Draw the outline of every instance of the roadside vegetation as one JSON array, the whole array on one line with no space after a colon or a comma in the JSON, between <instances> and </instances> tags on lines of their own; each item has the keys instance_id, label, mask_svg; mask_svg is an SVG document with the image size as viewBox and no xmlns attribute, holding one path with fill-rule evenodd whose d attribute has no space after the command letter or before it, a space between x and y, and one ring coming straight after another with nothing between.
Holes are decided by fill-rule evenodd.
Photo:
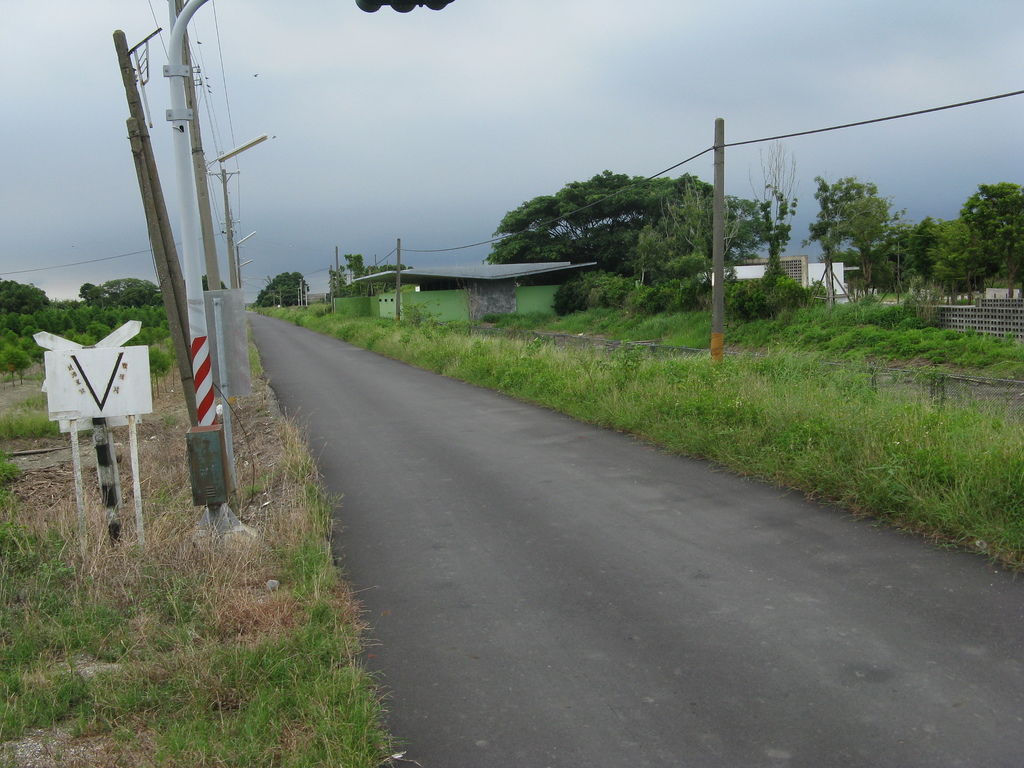
<instances>
[{"instance_id":1,"label":"roadside vegetation","mask_svg":"<svg viewBox=\"0 0 1024 768\"><path fill-rule=\"evenodd\" d=\"M1024 379L1024 346L1015 340L977 333L939 329L920 317L917 307L907 304L883 304L871 299L831 307L815 305L789 311L772 318L742 321L731 318L725 336L730 347L752 351L781 350L802 351L836 361L861 361L892 365L927 366L994 377ZM554 314L496 315L484 318L496 327L591 335L620 340L641 341L707 349L711 322L708 312L638 315L610 309L593 309L562 316Z\"/></svg>"},{"instance_id":2,"label":"roadside vegetation","mask_svg":"<svg viewBox=\"0 0 1024 768\"><path fill-rule=\"evenodd\" d=\"M266 312L407 362L558 410L582 420L635 434L677 453L709 459L742 472L919 533L936 542L979 550L1013 567L1024 567L1024 432L1003 413L980 406L935 406L911 392L874 388L868 369L824 367L818 357L775 351L763 357L731 356L717 366L705 357L673 358L650 356L640 349L626 349L610 354L581 348L561 348L540 340L528 341L471 335L466 327L395 325L391 320L339 319L314 309L273 309Z\"/></svg>"},{"instance_id":3,"label":"roadside vegetation","mask_svg":"<svg viewBox=\"0 0 1024 768\"><path fill-rule=\"evenodd\" d=\"M71 471L66 465L20 472L0 453L0 723L0 766L295 766L329 765L377 768L388 753L389 739L381 725L381 704L372 678L360 667L361 630L358 607L334 568L327 543L331 502L323 493L315 466L296 428L279 417L264 382L237 406L236 431L250 433L240 454L238 517L258 531L259 539L221 542L197 534L182 434L188 418L168 379L154 415L140 426L142 483L147 524L145 549L135 545L129 495L124 536L116 547L106 541L104 521L92 517L85 554L78 549ZM86 471L89 510L100 508L96 487ZM130 468L122 466L122 485L131 489Z\"/></svg>"}]
</instances>

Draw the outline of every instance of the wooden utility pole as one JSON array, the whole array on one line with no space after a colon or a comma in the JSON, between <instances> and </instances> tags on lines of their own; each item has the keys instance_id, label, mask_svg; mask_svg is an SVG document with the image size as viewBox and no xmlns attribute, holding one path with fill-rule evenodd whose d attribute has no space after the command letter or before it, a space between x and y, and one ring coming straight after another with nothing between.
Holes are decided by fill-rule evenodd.
<instances>
[{"instance_id":1,"label":"wooden utility pole","mask_svg":"<svg viewBox=\"0 0 1024 768\"><path fill-rule=\"evenodd\" d=\"M194 382L187 338L187 309L184 284L149 135L133 66L124 33L118 29L113 37L129 109L127 128L147 223L147 228L184 395L192 424L197 425Z\"/></svg>"},{"instance_id":2,"label":"wooden utility pole","mask_svg":"<svg viewBox=\"0 0 1024 768\"><path fill-rule=\"evenodd\" d=\"M397 256L396 281L396 297L395 302L396 322L401 322L401 271L402 267L401 258L401 239L398 237L396 250Z\"/></svg>"},{"instance_id":3,"label":"wooden utility pole","mask_svg":"<svg viewBox=\"0 0 1024 768\"><path fill-rule=\"evenodd\" d=\"M208 289L217 291L222 286L217 255L209 191L207 167L202 142L198 106L193 77L185 77L185 94L187 107L192 110L194 115L190 128L190 135L193 165L199 211ZM187 30L183 49L184 62L191 70L192 66ZM175 0L176 14L180 14L185 3L181 0ZM228 248L228 265L232 260L232 251Z\"/></svg>"},{"instance_id":4,"label":"wooden utility pole","mask_svg":"<svg viewBox=\"0 0 1024 768\"><path fill-rule=\"evenodd\" d=\"M724 119L718 117L715 121L714 142L713 238L713 280L711 340L710 342L711 356L714 361L721 361L724 356L724 236L725 232L724 217L725 212L724 175L724 152L725 146Z\"/></svg>"}]
</instances>

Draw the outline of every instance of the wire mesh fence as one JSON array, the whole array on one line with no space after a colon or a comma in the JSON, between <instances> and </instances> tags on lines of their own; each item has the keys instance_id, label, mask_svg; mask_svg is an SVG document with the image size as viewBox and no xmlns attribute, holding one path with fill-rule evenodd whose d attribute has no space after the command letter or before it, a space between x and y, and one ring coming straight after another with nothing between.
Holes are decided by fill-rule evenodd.
<instances>
[{"instance_id":1,"label":"wire mesh fence","mask_svg":"<svg viewBox=\"0 0 1024 768\"><path fill-rule=\"evenodd\" d=\"M852 369L867 376L872 387L890 389L939 405L972 404L995 409L1017 419L1024 419L1024 381L1020 380L958 374L926 368L912 369L865 364L834 362L823 362L823 365ZM541 331L474 326L471 332L483 335L492 335L529 340L542 339L557 346L601 349L610 352L622 349L641 348L654 355L675 356L700 356L710 354L708 349L666 345L651 341L623 341L590 336ZM743 352L755 356L759 353Z\"/></svg>"}]
</instances>

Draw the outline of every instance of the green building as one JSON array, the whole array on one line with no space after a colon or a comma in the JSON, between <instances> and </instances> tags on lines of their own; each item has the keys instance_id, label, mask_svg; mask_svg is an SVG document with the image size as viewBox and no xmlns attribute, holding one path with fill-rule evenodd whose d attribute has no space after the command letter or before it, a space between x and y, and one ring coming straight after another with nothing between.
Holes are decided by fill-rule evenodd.
<instances>
[{"instance_id":1,"label":"green building","mask_svg":"<svg viewBox=\"0 0 1024 768\"><path fill-rule=\"evenodd\" d=\"M402 312L408 312L413 306L438 321L479 321L483 316L491 314L525 313L552 310L555 292L561 284L580 269L596 266L596 262L577 264L566 262L538 263L402 269L401 274L402 291L401 296ZM335 312L351 316L396 317L396 294L393 290L373 296L335 299ZM358 278L355 282L395 281L396 271L387 271ZM415 290L408 290L405 286L414 286Z\"/></svg>"}]
</instances>

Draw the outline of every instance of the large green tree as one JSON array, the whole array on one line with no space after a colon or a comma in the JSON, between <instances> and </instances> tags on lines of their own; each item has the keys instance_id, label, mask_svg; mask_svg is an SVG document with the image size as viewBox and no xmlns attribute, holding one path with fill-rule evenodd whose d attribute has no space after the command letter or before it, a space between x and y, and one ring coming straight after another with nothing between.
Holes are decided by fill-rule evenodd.
<instances>
[{"instance_id":1,"label":"large green tree","mask_svg":"<svg viewBox=\"0 0 1024 768\"><path fill-rule=\"evenodd\" d=\"M689 274L692 258L711 259L711 238L712 186L693 176L651 179L604 172L585 182L570 182L555 194L536 197L505 215L495 234L506 237L495 244L488 260L492 263L544 262L548 261L597 262L597 269L646 281L677 277L684 260ZM760 247L761 239L757 229L755 204L750 200L728 198L727 253L733 260L751 256Z\"/></svg>"},{"instance_id":2,"label":"large green tree","mask_svg":"<svg viewBox=\"0 0 1024 768\"><path fill-rule=\"evenodd\" d=\"M879 197L877 186L869 182L863 182L854 177L845 177L831 184L821 176L815 178L817 188L814 195L819 204L819 212L809 228L809 236L804 245L817 242L821 247L826 266L826 275L833 274L833 263L844 251L857 259L860 270L858 281L867 289L875 287L873 280L876 265L886 257L882 247L888 237L888 230L897 217L892 214L890 199ZM834 298L832 280L826 280L826 288L830 303Z\"/></svg>"},{"instance_id":3,"label":"large green tree","mask_svg":"<svg viewBox=\"0 0 1024 768\"><path fill-rule=\"evenodd\" d=\"M980 184L977 192L968 199L962 208L961 217L970 232L973 246L989 254L1000 262L1005 274L1011 294L1017 283L1024 260L1024 187L1006 181L995 184Z\"/></svg>"},{"instance_id":4,"label":"large green tree","mask_svg":"<svg viewBox=\"0 0 1024 768\"><path fill-rule=\"evenodd\" d=\"M79 296L88 305L96 307L131 307L160 306L162 302L160 290L155 284L150 281L136 278L122 278L105 282L97 286L90 283L85 283L80 287Z\"/></svg>"},{"instance_id":5,"label":"large green tree","mask_svg":"<svg viewBox=\"0 0 1024 768\"><path fill-rule=\"evenodd\" d=\"M28 285L9 280L2 280L0 284L0 312L4 313L27 314L35 312L47 306L51 302L42 290L32 285Z\"/></svg>"},{"instance_id":6,"label":"large green tree","mask_svg":"<svg viewBox=\"0 0 1024 768\"><path fill-rule=\"evenodd\" d=\"M604 171L587 181L571 182L554 194L533 198L507 214L498 225L495 236L505 236L494 245L488 261L499 264L548 261L597 262L600 269L621 274L631 273L638 236L645 225L658 221L666 215L667 206L680 198L684 190L693 188L710 197L710 186L689 174L676 179L662 178L652 180Z\"/></svg>"},{"instance_id":7,"label":"large green tree","mask_svg":"<svg viewBox=\"0 0 1024 768\"><path fill-rule=\"evenodd\" d=\"M300 272L286 272L279 274L272 278L267 277L267 284L259 293L255 302L256 306L293 306L299 303L300 287L303 294L308 290L308 285Z\"/></svg>"}]
</instances>

